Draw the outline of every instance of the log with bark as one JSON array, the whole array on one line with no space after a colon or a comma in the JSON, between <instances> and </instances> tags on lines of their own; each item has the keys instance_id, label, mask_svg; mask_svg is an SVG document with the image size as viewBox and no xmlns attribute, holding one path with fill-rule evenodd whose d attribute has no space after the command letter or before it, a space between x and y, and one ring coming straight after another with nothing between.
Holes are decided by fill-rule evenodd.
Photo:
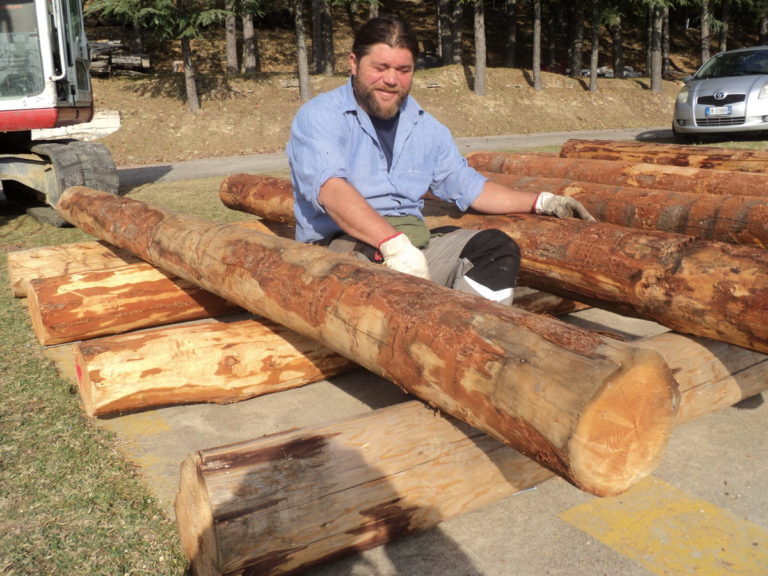
<instances>
[{"instance_id":1,"label":"log with bark","mask_svg":"<svg viewBox=\"0 0 768 576\"><path fill-rule=\"evenodd\" d=\"M338 422L192 453L182 464L179 490L176 500L176 518L184 550L195 576L244 573L267 576L297 571L386 543L404 535L428 528L460 514L478 509L549 479L552 474L514 450L453 419L440 417L417 402L408 402ZM664 354L677 377L682 395L678 423L717 410L768 388L768 357L716 341L692 339L671 332L636 342Z\"/></svg>"},{"instance_id":2,"label":"log with bark","mask_svg":"<svg viewBox=\"0 0 768 576\"><path fill-rule=\"evenodd\" d=\"M467 156L468 163L477 170L523 176L555 178L627 187L656 189L689 193L752 196L768 196L768 174L708 169L617 160L606 160L583 158L572 158L549 155L484 152L475 152Z\"/></svg>"},{"instance_id":3,"label":"log with bark","mask_svg":"<svg viewBox=\"0 0 768 576\"><path fill-rule=\"evenodd\" d=\"M324 347L265 319L240 320L237 314L225 318L211 319L199 323L178 325L97 338L73 344L75 370L81 397L87 413L92 416L102 416L119 411L134 411L164 405L198 402L234 402L328 378L355 365L342 356L331 352ZM564 314L573 310L575 302L565 307L562 299L537 292L522 296L520 306L536 313ZM133 299L129 291L115 294L113 305L119 308L121 298Z\"/></svg>"},{"instance_id":4,"label":"log with bark","mask_svg":"<svg viewBox=\"0 0 768 576\"><path fill-rule=\"evenodd\" d=\"M627 345L566 325L556 320L507 307L315 246L166 211L144 203L82 187L72 187L62 194L57 207L65 219L88 233L127 250L162 269L193 282L223 298L318 341L435 406L509 444L586 491L600 495L619 494L656 467L674 417L677 389L666 363L658 353Z\"/></svg>"},{"instance_id":5,"label":"log with bark","mask_svg":"<svg viewBox=\"0 0 768 576\"><path fill-rule=\"evenodd\" d=\"M75 371L81 398L87 414L97 416L173 404L199 402L229 403L300 386L328 378L356 367L354 363L316 342L262 318L250 318L228 320L214 319L188 325L174 326L91 340L73 345Z\"/></svg>"},{"instance_id":6,"label":"log with bark","mask_svg":"<svg viewBox=\"0 0 768 576\"><path fill-rule=\"evenodd\" d=\"M547 191L577 199L600 221L643 230L655 230L688 235L702 239L765 248L768 244L768 196L733 196L689 193L617 186L552 178L517 176L483 171L490 179L513 188L537 191Z\"/></svg>"},{"instance_id":7,"label":"log with bark","mask_svg":"<svg viewBox=\"0 0 768 576\"><path fill-rule=\"evenodd\" d=\"M16 251L8 253L8 271L12 289L15 297L27 297L28 284L31 279L44 278L74 273L121 267L141 260L124 250L110 246L104 242L90 241Z\"/></svg>"},{"instance_id":8,"label":"log with bark","mask_svg":"<svg viewBox=\"0 0 768 576\"><path fill-rule=\"evenodd\" d=\"M42 345L46 346L167 324L241 312L241 307L203 289L192 282L167 274L144 262L140 262L119 268L112 268L101 271L78 273L30 280L28 294L29 312L35 334Z\"/></svg>"},{"instance_id":9,"label":"log with bark","mask_svg":"<svg viewBox=\"0 0 768 576\"><path fill-rule=\"evenodd\" d=\"M627 161L639 163L648 163L721 170L763 173L768 172L768 151L736 149L701 146L690 146L631 141L594 140L582 139L569 139L561 146L560 157Z\"/></svg>"},{"instance_id":10,"label":"log with bark","mask_svg":"<svg viewBox=\"0 0 768 576\"><path fill-rule=\"evenodd\" d=\"M427 201L425 205L426 223L431 228L450 225L473 229L495 228L505 232L517 241L522 251L520 281L527 286L624 314L652 320L679 332L721 340L761 352L768 352L768 254L764 249L693 239L686 236L658 231L641 231L606 223L590 223L575 219L559 219L528 215L495 216L463 213L443 202ZM261 210L256 198L246 193L238 197L242 211L259 214ZM281 187L274 193L285 193Z\"/></svg>"},{"instance_id":11,"label":"log with bark","mask_svg":"<svg viewBox=\"0 0 768 576\"><path fill-rule=\"evenodd\" d=\"M16 297L26 297L30 280L83 272L103 271L112 268L118 268L141 261L141 259L127 251L110 245L102 241L87 241L74 243L32 248L8 253L8 270L12 291ZM271 234L271 229L258 219L249 219L235 223L239 226Z\"/></svg>"}]
</instances>

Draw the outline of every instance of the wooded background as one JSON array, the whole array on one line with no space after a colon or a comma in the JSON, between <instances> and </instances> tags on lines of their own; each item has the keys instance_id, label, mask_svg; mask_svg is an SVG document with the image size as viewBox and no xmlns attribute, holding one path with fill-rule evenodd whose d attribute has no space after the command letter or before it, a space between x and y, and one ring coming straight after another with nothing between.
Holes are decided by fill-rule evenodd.
<instances>
[{"instance_id":1,"label":"wooded background","mask_svg":"<svg viewBox=\"0 0 768 576\"><path fill-rule=\"evenodd\" d=\"M532 0L437 0L428 2L385 0L187 0L92 0L86 3L86 13L93 22L117 22L132 29L132 51L143 54L147 36L180 43L190 110L199 110L193 40L224 30L224 74L254 75L261 72L259 30L279 26L295 29L296 68L302 100L310 98L309 74L336 74L335 38L341 25L354 31L371 15L398 14L411 20L418 32L423 46L419 66L473 65L473 91L484 96L486 66L530 68L533 89L541 90L541 70L589 77L590 90L595 90L598 76L642 76L650 78L650 90L661 91L661 79L685 75L671 56L677 52L687 54L695 69L714 53L742 46L767 44L768 40L768 0L633 0L602 2L595 0L550 1ZM628 44L638 56L626 57Z\"/></svg>"}]
</instances>

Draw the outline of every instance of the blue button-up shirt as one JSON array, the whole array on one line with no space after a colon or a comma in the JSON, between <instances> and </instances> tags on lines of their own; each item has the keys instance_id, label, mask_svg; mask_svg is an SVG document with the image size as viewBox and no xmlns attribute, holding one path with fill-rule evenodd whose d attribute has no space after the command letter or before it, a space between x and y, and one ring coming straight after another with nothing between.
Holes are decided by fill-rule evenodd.
<instances>
[{"instance_id":1,"label":"blue button-up shirt","mask_svg":"<svg viewBox=\"0 0 768 576\"><path fill-rule=\"evenodd\" d=\"M296 239L303 242L313 242L341 231L318 201L319 189L331 177L345 178L380 215L421 215L423 196L428 190L441 199L455 203L462 210L466 210L480 194L486 178L468 165L456 146L449 130L424 110L409 96L401 107L391 166L387 169L387 162L370 119L354 98L350 81L337 89L321 94L302 106L294 119L286 151L290 166L295 200L294 211L297 224Z\"/></svg>"}]
</instances>

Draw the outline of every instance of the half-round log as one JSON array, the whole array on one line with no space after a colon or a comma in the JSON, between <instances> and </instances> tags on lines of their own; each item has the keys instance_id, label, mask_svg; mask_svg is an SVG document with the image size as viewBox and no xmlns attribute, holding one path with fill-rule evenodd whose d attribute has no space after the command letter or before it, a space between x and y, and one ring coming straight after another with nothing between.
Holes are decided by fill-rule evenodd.
<instances>
[{"instance_id":1,"label":"half-round log","mask_svg":"<svg viewBox=\"0 0 768 576\"><path fill-rule=\"evenodd\" d=\"M251 318L232 321L215 320L138 332L80 342L73 345L75 371L80 395L87 413L91 416L101 416L112 413L181 403L202 402L227 403L293 388L328 378L355 367L352 362L316 342L265 319Z\"/></svg>"}]
</instances>

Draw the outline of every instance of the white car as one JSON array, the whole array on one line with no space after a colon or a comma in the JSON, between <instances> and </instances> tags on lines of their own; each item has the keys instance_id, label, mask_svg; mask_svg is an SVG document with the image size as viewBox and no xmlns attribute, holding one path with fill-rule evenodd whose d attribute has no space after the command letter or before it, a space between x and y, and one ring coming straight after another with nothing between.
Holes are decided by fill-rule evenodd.
<instances>
[{"instance_id":1,"label":"white car","mask_svg":"<svg viewBox=\"0 0 768 576\"><path fill-rule=\"evenodd\" d=\"M757 137L762 130L768 132L768 45L722 52L712 57L691 77L687 78L676 99L672 128L676 142L691 142L701 136L719 136L751 132Z\"/></svg>"}]
</instances>

